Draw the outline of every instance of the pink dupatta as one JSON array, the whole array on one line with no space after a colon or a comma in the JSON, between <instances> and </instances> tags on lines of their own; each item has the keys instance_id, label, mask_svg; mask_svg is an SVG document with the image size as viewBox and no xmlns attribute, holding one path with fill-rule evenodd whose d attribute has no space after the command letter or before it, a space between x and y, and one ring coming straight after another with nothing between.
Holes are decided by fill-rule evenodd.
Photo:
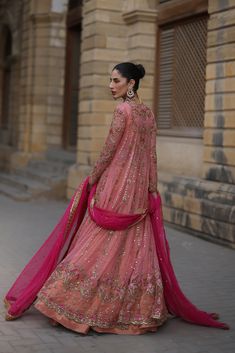
<instances>
[{"instance_id":1,"label":"pink dupatta","mask_svg":"<svg viewBox=\"0 0 235 353\"><path fill-rule=\"evenodd\" d=\"M36 298L38 293L57 265L62 259L66 253L81 223L86 212L89 192L88 191L88 184L89 178L86 178L79 186L60 220L49 236L22 271L4 298L5 304L8 309L8 317L13 319L22 315L23 312L29 308Z\"/></svg>"},{"instance_id":2,"label":"pink dupatta","mask_svg":"<svg viewBox=\"0 0 235 353\"><path fill-rule=\"evenodd\" d=\"M162 204L160 195L155 199L151 193L149 197L150 209L151 209L150 216L154 234L156 250L159 261L160 270L163 282L164 292L164 298L169 312L175 316L180 317L184 320L194 324L215 327L225 329L229 329L228 325L216 320L218 315L214 313L208 313L199 309L193 304L189 300L182 291L176 278L170 257L170 250L164 227L162 213Z\"/></svg>"},{"instance_id":3,"label":"pink dupatta","mask_svg":"<svg viewBox=\"0 0 235 353\"><path fill-rule=\"evenodd\" d=\"M72 198L63 216L48 238L28 263L14 283L6 295L5 302L8 308L8 316L13 319L22 315L23 312L29 308L36 298L38 293L57 265L64 257L68 251L75 235L83 219L88 206L90 217L100 226L106 229L120 230L131 226L142 220L149 212L153 229L157 254L164 288L164 296L168 310L172 314L194 324L209 326L225 329L230 328L226 324L215 320L216 315L213 313L208 313L197 308L187 299L181 290L176 278L170 258L170 252L164 228L162 216L162 207L160 194L156 198L151 194L149 194L149 209L142 214L130 215L119 214L99 208L93 202L96 188L95 184L89 194L88 185L89 178L87 177L79 186Z\"/></svg>"}]
</instances>

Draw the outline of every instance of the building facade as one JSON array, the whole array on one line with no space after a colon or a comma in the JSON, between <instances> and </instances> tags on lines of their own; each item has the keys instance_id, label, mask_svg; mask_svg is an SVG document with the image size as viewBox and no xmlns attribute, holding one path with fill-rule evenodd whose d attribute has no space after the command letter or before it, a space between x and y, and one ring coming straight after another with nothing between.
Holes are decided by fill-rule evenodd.
<instances>
[{"instance_id":1,"label":"building facade","mask_svg":"<svg viewBox=\"0 0 235 353\"><path fill-rule=\"evenodd\" d=\"M158 129L157 144L159 189L163 197L165 220L199 235L231 246L235 244L234 208L235 150L235 0L158 0L83 0L43 0L0 0L0 165L3 170L13 173L20 168L24 170L31 161L42 161L52 154L62 159L66 151L74 160L74 164L70 166L67 179L67 196L71 197L76 187L89 172L98 156L108 130L115 104L112 100L108 87L110 71L116 63L126 60L144 64L146 75L141 85L140 94L143 101L152 108L156 115Z\"/></svg>"}]
</instances>

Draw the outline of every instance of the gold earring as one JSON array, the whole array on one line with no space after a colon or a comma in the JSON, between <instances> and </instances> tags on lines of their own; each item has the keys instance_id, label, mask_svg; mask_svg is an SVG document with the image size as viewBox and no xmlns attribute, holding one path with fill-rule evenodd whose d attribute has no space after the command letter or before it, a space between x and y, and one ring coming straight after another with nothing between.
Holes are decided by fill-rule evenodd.
<instances>
[{"instance_id":1,"label":"gold earring","mask_svg":"<svg viewBox=\"0 0 235 353\"><path fill-rule=\"evenodd\" d=\"M127 92L127 97L131 99L135 96L135 94L132 88L130 88Z\"/></svg>"}]
</instances>

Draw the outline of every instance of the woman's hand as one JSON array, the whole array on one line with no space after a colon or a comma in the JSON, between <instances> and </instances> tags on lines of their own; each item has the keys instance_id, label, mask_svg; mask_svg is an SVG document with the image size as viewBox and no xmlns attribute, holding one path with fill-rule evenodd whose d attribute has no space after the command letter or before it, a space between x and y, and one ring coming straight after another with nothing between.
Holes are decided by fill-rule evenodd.
<instances>
[{"instance_id":1,"label":"woman's hand","mask_svg":"<svg viewBox=\"0 0 235 353\"><path fill-rule=\"evenodd\" d=\"M158 196L159 192L158 190L150 193L156 198Z\"/></svg>"},{"instance_id":2,"label":"woman's hand","mask_svg":"<svg viewBox=\"0 0 235 353\"><path fill-rule=\"evenodd\" d=\"M93 180L91 175L89 173L88 186L88 191L90 192L94 184L94 180Z\"/></svg>"}]
</instances>

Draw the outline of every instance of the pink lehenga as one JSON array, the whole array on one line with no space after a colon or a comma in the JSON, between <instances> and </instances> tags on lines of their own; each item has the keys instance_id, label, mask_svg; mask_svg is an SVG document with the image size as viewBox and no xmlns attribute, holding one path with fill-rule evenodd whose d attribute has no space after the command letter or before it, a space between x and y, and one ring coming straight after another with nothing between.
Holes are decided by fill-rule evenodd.
<instances>
[{"instance_id":1,"label":"pink lehenga","mask_svg":"<svg viewBox=\"0 0 235 353\"><path fill-rule=\"evenodd\" d=\"M227 325L215 320L216 315L199 310L184 296L175 277L170 258L169 249L163 226L160 195L154 197L151 192L157 191L156 156L156 124L152 111L143 104L124 102L116 108L110 130L103 149L90 176L80 184L62 218L51 234L22 272L6 295L5 300L8 310L7 319L13 319L19 317L34 302L35 307L44 314L66 327L78 332L87 333L91 327L94 331L124 334L139 334L149 331L155 332L167 319L171 313L193 323L227 329ZM88 190L89 177L94 185L90 193Z\"/></svg>"}]
</instances>

